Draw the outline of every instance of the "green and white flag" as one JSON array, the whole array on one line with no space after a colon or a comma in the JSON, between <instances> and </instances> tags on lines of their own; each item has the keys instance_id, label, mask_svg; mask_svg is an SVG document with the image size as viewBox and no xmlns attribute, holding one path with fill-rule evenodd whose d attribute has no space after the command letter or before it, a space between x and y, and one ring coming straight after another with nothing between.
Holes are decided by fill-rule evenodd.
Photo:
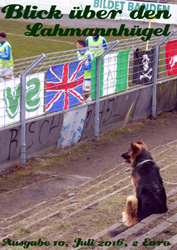
<instances>
[{"instance_id":1,"label":"green and white flag","mask_svg":"<svg viewBox=\"0 0 177 250\"><path fill-rule=\"evenodd\" d=\"M13 124L20 121L20 78L18 77L19 78L14 78L14 79L1 82L0 87L0 127L2 127ZM44 112L43 108L44 106L44 73L37 73L35 74L27 75L26 78L26 118L27 119L42 115Z\"/></svg>"},{"instance_id":2,"label":"green and white flag","mask_svg":"<svg viewBox=\"0 0 177 250\"><path fill-rule=\"evenodd\" d=\"M120 51L117 53L112 53L108 54L101 60L100 81L100 97L115 93L126 89L128 85L128 75L129 61L129 57L131 50L127 50L125 51ZM91 98L94 99L95 97L95 92L96 72L96 62L97 58L93 58L95 59L92 62L92 67L91 88Z\"/></svg>"}]
</instances>

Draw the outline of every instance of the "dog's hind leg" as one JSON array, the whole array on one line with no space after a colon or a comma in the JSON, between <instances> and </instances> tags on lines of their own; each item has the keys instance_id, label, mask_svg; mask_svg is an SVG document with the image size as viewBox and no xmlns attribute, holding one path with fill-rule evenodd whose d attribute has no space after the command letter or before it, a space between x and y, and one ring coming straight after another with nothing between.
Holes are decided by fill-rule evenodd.
<instances>
[{"instance_id":1,"label":"dog's hind leg","mask_svg":"<svg viewBox=\"0 0 177 250\"><path fill-rule=\"evenodd\" d=\"M122 220L124 224L124 225L129 226L129 227L134 225L138 223L139 221L138 214L137 216L138 206L138 198L137 200L136 196L130 195L132 196L128 196L127 199L126 207L123 213L122 214Z\"/></svg>"}]
</instances>

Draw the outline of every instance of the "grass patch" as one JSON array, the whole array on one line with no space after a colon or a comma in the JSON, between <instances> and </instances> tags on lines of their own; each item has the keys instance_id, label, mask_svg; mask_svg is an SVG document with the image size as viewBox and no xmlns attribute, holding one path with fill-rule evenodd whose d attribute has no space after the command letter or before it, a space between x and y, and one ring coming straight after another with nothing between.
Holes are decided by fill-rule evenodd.
<instances>
[{"instance_id":1,"label":"grass patch","mask_svg":"<svg viewBox=\"0 0 177 250\"><path fill-rule=\"evenodd\" d=\"M52 52L68 50L77 48L76 47L76 38L72 37L40 37L42 36L36 37L28 37L23 34L26 32L26 27L29 23L20 21L16 21L6 20L1 19L0 25L0 29L7 33L7 39L10 43L12 47L13 55L14 59L18 59L37 55L44 53L52 53ZM54 26L45 25L46 28L51 28ZM67 42L73 42L73 44L69 44L65 42L69 41ZM34 25L34 23L31 23L31 25Z\"/></svg>"},{"instance_id":2,"label":"grass patch","mask_svg":"<svg viewBox=\"0 0 177 250\"><path fill-rule=\"evenodd\" d=\"M10 43L12 47L13 57L14 59L18 59L28 57L39 55L43 53L49 53L62 51L76 49L76 43L77 39L82 37L74 36L41 36L41 35L37 37L29 36L25 36L25 32L27 32L26 26L31 24L31 28L34 24L34 23L20 21L10 20L1 19L0 26L0 30L1 30L6 33L7 33L7 39L9 43ZM43 24L43 28L52 29L54 28L54 25L49 25ZM108 42L116 40L115 39L115 37L111 36L109 37L105 37ZM61 28L65 29L70 27L62 27L61 25Z\"/></svg>"},{"instance_id":3,"label":"grass patch","mask_svg":"<svg viewBox=\"0 0 177 250\"><path fill-rule=\"evenodd\" d=\"M23 236L30 234L31 232L29 228L25 228L21 227L22 228L19 228L20 235L24 235Z\"/></svg>"}]
</instances>

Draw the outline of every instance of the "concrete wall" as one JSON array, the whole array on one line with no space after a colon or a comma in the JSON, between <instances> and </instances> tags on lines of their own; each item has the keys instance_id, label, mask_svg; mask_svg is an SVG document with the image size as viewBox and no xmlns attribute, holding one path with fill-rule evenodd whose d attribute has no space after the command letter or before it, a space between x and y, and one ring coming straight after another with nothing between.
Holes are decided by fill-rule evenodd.
<instances>
[{"instance_id":1,"label":"concrete wall","mask_svg":"<svg viewBox=\"0 0 177 250\"><path fill-rule=\"evenodd\" d=\"M90 103L85 109L80 106L76 109L61 114L55 113L49 117L45 117L27 122L26 127L26 135L27 157L34 155L41 151L48 150L51 146L60 145L58 142L61 137L61 131L64 126L71 129L69 130L73 139L78 130L81 136L75 136L78 140L83 141L94 137L94 127L95 103ZM137 89L131 90L109 97L110 98L100 100L100 132L101 134L118 127L128 122L137 120L142 118L146 118L151 115L152 97L152 86L147 85ZM0 170L15 161L20 161L20 125L15 125L0 132ZM164 111L169 111L177 107L177 80L169 81L157 85L157 115ZM78 118L84 122L82 129L79 122L77 126L76 118L76 114L82 109ZM68 144L65 140L65 145L70 145L72 140L68 139Z\"/></svg>"},{"instance_id":2,"label":"concrete wall","mask_svg":"<svg viewBox=\"0 0 177 250\"><path fill-rule=\"evenodd\" d=\"M26 147L27 157L32 155L36 155L40 151L46 150L57 143L60 133L63 121L63 114L54 114L53 116L27 122L26 127ZM1 146L0 155L0 170L2 170L5 166L9 165L15 161L20 161L20 143L21 135L20 137L21 130L19 125L0 131L0 148Z\"/></svg>"}]
</instances>

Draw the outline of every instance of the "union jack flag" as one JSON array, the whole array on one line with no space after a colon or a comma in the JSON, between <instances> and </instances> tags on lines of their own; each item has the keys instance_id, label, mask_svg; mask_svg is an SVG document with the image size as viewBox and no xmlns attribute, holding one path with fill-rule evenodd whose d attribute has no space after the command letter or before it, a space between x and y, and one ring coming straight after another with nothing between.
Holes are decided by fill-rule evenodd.
<instances>
[{"instance_id":1,"label":"union jack flag","mask_svg":"<svg viewBox=\"0 0 177 250\"><path fill-rule=\"evenodd\" d=\"M85 64L84 64L86 60L81 60L83 61L76 61L69 63L64 64L55 66L49 68L46 74L46 102L45 111L48 112L58 111L65 110L69 109L82 102L83 102L83 95L82 90L84 70Z\"/></svg>"}]
</instances>

